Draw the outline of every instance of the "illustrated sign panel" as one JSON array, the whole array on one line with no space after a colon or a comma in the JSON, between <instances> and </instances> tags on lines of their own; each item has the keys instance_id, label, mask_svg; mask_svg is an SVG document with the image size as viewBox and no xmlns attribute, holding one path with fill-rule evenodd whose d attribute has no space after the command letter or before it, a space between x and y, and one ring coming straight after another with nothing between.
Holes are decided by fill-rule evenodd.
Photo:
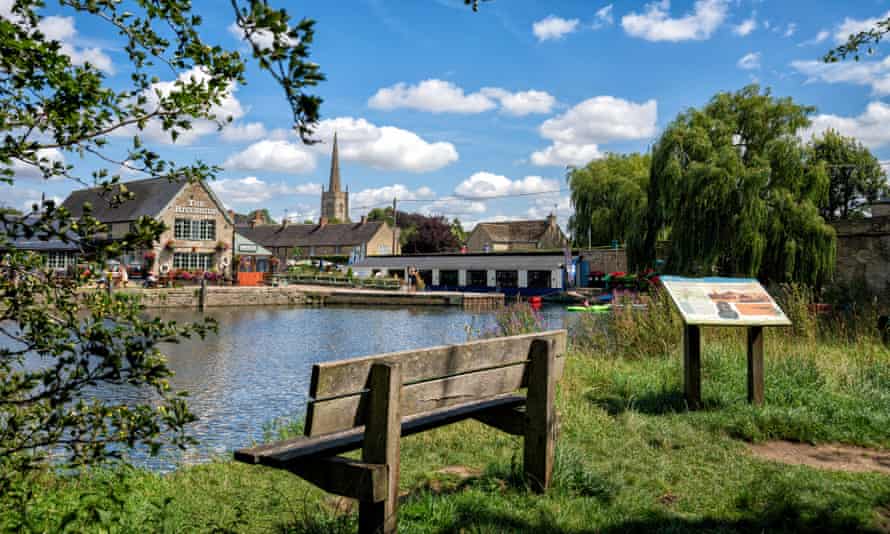
<instances>
[{"instance_id":1,"label":"illustrated sign panel","mask_svg":"<svg viewBox=\"0 0 890 534\"><path fill-rule=\"evenodd\" d=\"M760 283L754 279L716 278L687 278L671 276L663 276L661 280L680 312L685 322L692 325L741 326L782 326L792 324L787 317Z\"/></svg>"}]
</instances>

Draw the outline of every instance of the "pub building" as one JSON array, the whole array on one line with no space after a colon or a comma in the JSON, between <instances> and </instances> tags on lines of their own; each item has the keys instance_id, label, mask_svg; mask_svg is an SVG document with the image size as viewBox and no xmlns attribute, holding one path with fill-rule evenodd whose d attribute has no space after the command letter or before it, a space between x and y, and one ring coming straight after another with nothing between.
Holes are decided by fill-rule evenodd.
<instances>
[{"instance_id":1,"label":"pub building","mask_svg":"<svg viewBox=\"0 0 890 534\"><path fill-rule=\"evenodd\" d=\"M173 271L214 272L231 277L234 231L234 224L224 206L205 182L171 181L165 178L124 182L126 189L134 194L134 198L114 206L107 199L111 195L101 195L101 188L84 189L72 192L63 204L75 218L84 215L83 207L88 202L92 207L92 215L108 227L108 233L95 238L112 240L122 238L140 216L146 216L162 221L168 227L152 248L127 251L118 259L130 269L162 275Z\"/></svg>"}]
</instances>

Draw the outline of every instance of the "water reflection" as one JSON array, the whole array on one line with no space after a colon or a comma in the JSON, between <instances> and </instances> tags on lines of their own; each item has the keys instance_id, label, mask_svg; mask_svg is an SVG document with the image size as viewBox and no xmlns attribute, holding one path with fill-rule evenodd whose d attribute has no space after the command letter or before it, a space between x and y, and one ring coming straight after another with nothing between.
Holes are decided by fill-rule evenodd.
<instances>
[{"instance_id":1,"label":"water reflection","mask_svg":"<svg viewBox=\"0 0 890 534\"><path fill-rule=\"evenodd\" d=\"M199 419L189 429L201 444L178 457L148 458L137 452L134 463L162 470L172 469L179 462L199 462L262 439L264 425L279 417L302 417L312 364L337 359L466 341L468 324L476 331L494 328L494 315L490 312L470 312L449 308L385 309L331 307L327 308L235 308L211 309L205 314L219 321L219 333L204 340L191 340L163 347L176 374L171 381L174 389L190 392L189 405ZM544 308L543 315L547 328L563 327L562 310ZM164 311L164 318L183 321L196 320L201 316L193 311ZM104 391L100 395L113 400L134 400L134 392Z\"/></svg>"}]
</instances>

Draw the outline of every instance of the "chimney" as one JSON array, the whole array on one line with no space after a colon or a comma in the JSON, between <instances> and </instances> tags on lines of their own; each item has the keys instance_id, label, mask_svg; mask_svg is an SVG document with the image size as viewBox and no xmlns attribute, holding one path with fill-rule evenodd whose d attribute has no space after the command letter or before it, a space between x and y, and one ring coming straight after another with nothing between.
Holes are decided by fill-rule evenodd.
<instances>
[{"instance_id":1,"label":"chimney","mask_svg":"<svg viewBox=\"0 0 890 534\"><path fill-rule=\"evenodd\" d=\"M250 225L252 227L254 227L263 223L263 218L262 213L258 210L254 212Z\"/></svg>"},{"instance_id":2,"label":"chimney","mask_svg":"<svg viewBox=\"0 0 890 534\"><path fill-rule=\"evenodd\" d=\"M233 209L229 209L228 208L227 213L229 217L232 221L234 224L235 220L235 213Z\"/></svg>"},{"instance_id":3,"label":"chimney","mask_svg":"<svg viewBox=\"0 0 890 534\"><path fill-rule=\"evenodd\" d=\"M282 222L281 227L283 229L287 227L289 223L289 218L286 216L282 218Z\"/></svg>"},{"instance_id":4,"label":"chimney","mask_svg":"<svg viewBox=\"0 0 890 534\"><path fill-rule=\"evenodd\" d=\"M548 215L547 220L547 222L549 227L555 227L557 223L556 220L556 216L552 212Z\"/></svg>"},{"instance_id":5,"label":"chimney","mask_svg":"<svg viewBox=\"0 0 890 534\"><path fill-rule=\"evenodd\" d=\"M363 225L367 224L368 220L367 215L362 215L360 219L360 224Z\"/></svg>"},{"instance_id":6,"label":"chimney","mask_svg":"<svg viewBox=\"0 0 890 534\"><path fill-rule=\"evenodd\" d=\"M325 216L321 216L319 222L319 226L320 228L324 228L328 223L328 218Z\"/></svg>"}]
</instances>

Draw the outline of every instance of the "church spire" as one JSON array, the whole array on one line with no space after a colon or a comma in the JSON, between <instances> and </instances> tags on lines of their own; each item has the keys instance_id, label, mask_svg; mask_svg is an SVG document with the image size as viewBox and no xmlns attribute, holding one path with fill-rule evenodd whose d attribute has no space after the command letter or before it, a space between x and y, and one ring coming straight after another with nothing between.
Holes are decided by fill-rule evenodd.
<instances>
[{"instance_id":1,"label":"church spire","mask_svg":"<svg viewBox=\"0 0 890 534\"><path fill-rule=\"evenodd\" d=\"M335 132L333 143L331 162L330 178L328 192L341 192L340 176L338 150L337 133Z\"/></svg>"}]
</instances>

